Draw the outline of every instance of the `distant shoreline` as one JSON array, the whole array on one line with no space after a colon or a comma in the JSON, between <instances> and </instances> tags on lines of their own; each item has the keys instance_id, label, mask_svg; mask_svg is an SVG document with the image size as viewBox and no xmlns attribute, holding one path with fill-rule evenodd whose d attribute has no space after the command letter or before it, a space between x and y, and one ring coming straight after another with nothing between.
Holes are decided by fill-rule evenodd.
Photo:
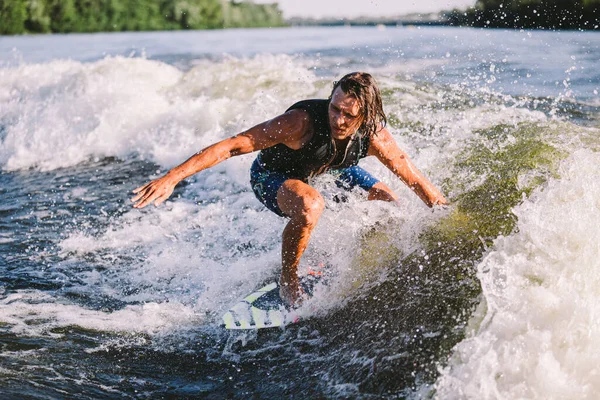
<instances>
[{"instance_id":1,"label":"distant shoreline","mask_svg":"<svg viewBox=\"0 0 600 400\"><path fill-rule=\"evenodd\" d=\"M568 4L561 0L530 0L526 3L518 2L504 2L496 0L477 0L475 6L465 10L448 10L437 13L419 14L412 14L390 17L381 17L341 18L337 19L331 18L318 19L310 18L288 18L285 23L295 26L442 26L488 28L517 29L560 30L600 30L600 0L573 0Z\"/></svg>"},{"instance_id":2,"label":"distant shoreline","mask_svg":"<svg viewBox=\"0 0 600 400\"><path fill-rule=\"evenodd\" d=\"M81 33L194 30L240 28L296 27L311 26L331 27L344 26L385 27L408 26L441 26L512 29L564 30L600 30L600 0L573 0L573 5L565 6L558 0L531 0L526 4L499 3L495 0L477 0L475 6L466 10L456 10L388 17L326 18L283 18L277 4L260 4L230 0L188 0L186 7L176 7L176 0L164 0L160 5L154 0L114 0L94 9L81 7L82 0L65 0L58 3L52 0L39 0L33 3L26 0L12 0L0 8L0 35L48 33Z\"/></svg>"},{"instance_id":3,"label":"distant shoreline","mask_svg":"<svg viewBox=\"0 0 600 400\"><path fill-rule=\"evenodd\" d=\"M290 26L385 26L389 27L394 26L425 26L429 25L433 26L448 25L448 23L444 18L442 13L430 13L428 14L411 14L402 16L379 18L366 17L350 18L323 18L319 19L311 18L289 18L284 21Z\"/></svg>"},{"instance_id":4,"label":"distant shoreline","mask_svg":"<svg viewBox=\"0 0 600 400\"><path fill-rule=\"evenodd\" d=\"M364 18L358 19L329 19L319 20L294 18L286 21L287 25L294 27L335 27L344 26L367 27L395 27L428 26L466 27L492 29L507 29L518 30L522 29L545 30L560 30L593 31L600 30L598 24L593 21L581 26L567 25L568 26L545 25L541 24L531 25L520 25L514 26L504 23L495 23L490 20L482 20L483 17L477 18L475 14L468 18L452 16L450 11L446 16L440 15L440 19L419 19L421 20L399 18L395 19L376 19L378 18L368 19ZM460 12L461 15L464 16L464 12Z\"/></svg>"},{"instance_id":5,"label":"distant shoreline","mask_svg":"<svg viewBox=\"0 0 600 400\"><path fill-rule=\"evenodd\" d=\"M183 2L179 0L119 0L104 1L69 0L9 0L0 6L0 35L10 35L46 33L87 33L110 32L162 31L238 28L267 27L286 26L277 4L260 4L230 0L187 0Z\"/></svg>"}]
</instances>

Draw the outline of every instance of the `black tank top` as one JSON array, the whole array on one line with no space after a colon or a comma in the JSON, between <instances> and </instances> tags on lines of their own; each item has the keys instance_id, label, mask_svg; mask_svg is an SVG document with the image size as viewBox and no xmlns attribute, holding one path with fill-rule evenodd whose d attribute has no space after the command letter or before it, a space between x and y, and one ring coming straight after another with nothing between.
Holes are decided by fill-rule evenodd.
<instances>
[{"instance_id":1,"label":"black tank top","mask_svg":"<svg viewBox=\"0 0 600 400\"><path fill-rule=\"evenodd\" d=\"M360 134L355 134L345 146L337 148L332 137L328 117L329 100L306 100L293 104L287 111L298 109L306 111L313 124L314 133L310 141L301 148L297 150L292 149L283 144L279 144L263 150L259 153L258 160L264 169L283 173L293 178L305 180L311 177L325 172L330 169L338 169L347 168L358 164L359 159L366 157L369 145L369 138L362 138Z\"/></svg>"}]
</instances>

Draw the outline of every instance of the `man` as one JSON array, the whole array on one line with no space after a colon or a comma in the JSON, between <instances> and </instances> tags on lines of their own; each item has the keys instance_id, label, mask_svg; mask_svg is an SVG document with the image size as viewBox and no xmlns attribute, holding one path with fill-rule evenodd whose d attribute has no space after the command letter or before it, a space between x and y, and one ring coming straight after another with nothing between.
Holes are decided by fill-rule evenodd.
<instances>
[{"instance_id":1,"label":"man","mask_svg":"<svg viewBox=\"0 0 600 400\"><path fill-rule=\"evenodd\" d=\"M282 299L291 305L297 304L303 294L297 274L299 261L308 244L312 232L324 208L324 198L307 182L310 177L327 172L334 173L340 186L348 189L358 186L367 191L369 200L396 201L397 197L390 188L357 165L360 158L375 156L407 185L430 207L437 204L447 204L446 199L415 167L405 153L400 150L385 126L386 120L379 90L373 77L369 73L355 72L347 75L335 84L328 100L307 100L296 103L283 114L253 127L242 133L209 146L171 170L164 176L134 190L137 194L132 200L135 208L141 208L153 202L157 206L169 198L178 182L198 172L211 167L231 157L261 150L251 169L251 185L256 196L269 210L290 219L283 232L282 245L282 270L280 280L280 292Z\"/></svg>"}]
</instances>

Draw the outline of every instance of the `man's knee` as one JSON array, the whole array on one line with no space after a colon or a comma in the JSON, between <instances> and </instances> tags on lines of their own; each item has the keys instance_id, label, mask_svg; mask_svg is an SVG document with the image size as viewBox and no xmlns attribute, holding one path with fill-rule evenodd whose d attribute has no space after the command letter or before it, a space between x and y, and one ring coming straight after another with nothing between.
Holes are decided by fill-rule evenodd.
<instances>
[{"instance_id":1,"label":"man's knee","mask_svg":"<svg viewBox=\"0 0 600 400\"><path fill-rule=\"evenodd\" d=\"M305 224L312 226L316 224L322 213L325 207L325 203L323 197L315 190L305 193L301 197L301 201L296 214L292 216L292 218L301 220Z\"/></svg>"},{"instance_id":2,"label":"man's knee","mask_svg":"<svg viewBox=\"0 0 600 400\"><path fill-rule=\"evenodd\" d=\"M304 225L315 225L323 211L325 204L323 197L313 188L303 183L297 182L286 182L278 196L278 202L282 210L293 220L295 220Z\"/></svg>"},{"instance_id":3,"label":"man's knee","mask_svg":"<svg viewBox=\"0 0 600 400\"><path fill-rule=\"evenodd\" d=\"M368 200L372 200L393 201L397 199L397 197L393 191L386 185L382 182L378 182L369 190L368 195Z\"/></svg>"}]
</instances>

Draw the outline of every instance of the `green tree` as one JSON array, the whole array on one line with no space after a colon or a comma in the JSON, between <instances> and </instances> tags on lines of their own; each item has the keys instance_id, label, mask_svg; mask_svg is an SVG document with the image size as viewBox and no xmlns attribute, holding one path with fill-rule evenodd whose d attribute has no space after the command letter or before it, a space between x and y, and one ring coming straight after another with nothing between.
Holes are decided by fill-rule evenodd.
<instances>
[{"instance_id":1,"label":"green tree","mask_svg":"<svg viewBox=\"0 0 600 400\"><path fill-rule=\"evenodd\" d=\"M27 10L27 18L24 23L25 29L30 32L41 33L45 33L50 32L50 17L47 12L46 8L46 4L44 0L26 0Z\"/></svg>"},{"instance_id":2,"label":"green tree","mask_svg":"<svg viewBox=\"0 0 600 400\"><path fill-rule=\"evenodd\" d=\"M264 27L283 26L284 22L281 13L276 4L256 4L250 1L240 2L230 1L224 4L224 12L225 16L224 21L224 27L228 28L249 27Z\"/></svg>"},{"instance_id":3,"label":"green tree","mask_svg":"<svg viewBox=\"0 0 600 400\"><path fill-rule=\"evenodd\" d=\"M127 19L126 14L126 8L123 0L106 0L105 7L106 16L105 27L105 31L122 31L126 30L126 23Z\"/></svg>"},{"instance_id":4,"label":"green tree","mask_svg":"<svg viewBox=\"0 0 600 400\"><path fill-rule=\"evenodd\" d=\"M24 23L27 17L27 12L25 0L0 0L0 34L18 34L25 32Z\"/></svg>"},{"instance_id":5,"label":"green tree","mask_svg":"<svg viewBox=\"0 0 600 400\"><path fill-rule=\"evenodd\" d=\"M176 23L180 29L211 29L223 27L223 7L220 0L172 0L165 3L165 14L169 20Z\"/></svg>"},{"instance_id":6,"label":"green tree","mask_svg":"<svg viewBox=\"0 0 600 400\"><path fill-rule=\"evenodd\" d=\"M284 23L277 4L255 4L251 1L225 0L0 0L0 34L31 32L41 33L46 32L80 32L188 29L213 29L227 27L239 27L280 26Z\"/></svg>"},{"instance_id":7,"label":"green tree","mask_svg":"<svg viewBox=\"0 0 600 400\"><path fill-rule=\"evenodd\" d=\"M65 33L76 31L76 21L78 17L74 0L48 0L48 12L50 19L50 28L52 32Z\"/></svg>"},{"instance_id":8,"label":"green tree","mask_svg":"<svg viewBox=\"0 0 600 400\"><path fill-rule=\"evenodd\" d=\"M449 22L454 25L467 25L491 27L523 28L560 29L598 29L600 13L600 0L477 0L475 7L465 12L459 12L455 11L447 15Z\"/></svg>"},{"instance_id":9,"label":"green tree","mask_svg":"<svg viewBox=\"0 0 600 400\"><path fill-rule=\"evenodd\" d=\"M102 31L108 24L104 21L107 20L107 15L102 13L106 12L104 5L105 5L103 0L75 0L75 7L77 15L77 18L74 25L77 32L91 32Z\"/></svg>"},{"instance_id":10,"label":"green tree","mask_svg":"<svg viewBox=\"0 0 600 400\"><path fill-rule=\"evenodd\" d=\"M159 9L159 5L157 2L148 0L123 0L121 1L123 8L123 19L121 24L122 30L130 31L153 30L160 29L162 24L157 23L157 18L160 14Z\"/></svg>"}]
</instances>

